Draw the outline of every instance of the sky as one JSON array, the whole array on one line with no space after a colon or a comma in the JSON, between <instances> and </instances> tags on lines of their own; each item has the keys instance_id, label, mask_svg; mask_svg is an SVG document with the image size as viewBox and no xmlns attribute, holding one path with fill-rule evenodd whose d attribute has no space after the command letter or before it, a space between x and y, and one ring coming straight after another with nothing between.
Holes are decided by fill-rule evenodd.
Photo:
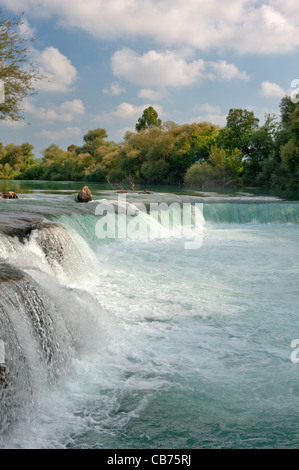
<instances>
[{"instance_id":1,"label":"sky","mask_svg":"<svg viewBox=\"0 0 299 470\"><path fill-rule=\"evenodd\" d=\"M88 130L100 127L106 129L110 141L121 142L127 130L133 130L144 109L153 105L162 121L173 121L179 124L206 121L222 126L226 124L226 117L231 107L252 110L263 124L265 113L279 113L279 105L282 97L293 92L299 84L299 0L44 0L0 0L0 6L6 18L25 13L21 33L36 40L30 45L30 59L47 79L36 83L37 94L23 101L24 121L0 121L0 140L3 144L31 142L36 156L40 159L42 150L55 143L65 150L70 144L81 145Z\"/></svg>"}]
</instances>

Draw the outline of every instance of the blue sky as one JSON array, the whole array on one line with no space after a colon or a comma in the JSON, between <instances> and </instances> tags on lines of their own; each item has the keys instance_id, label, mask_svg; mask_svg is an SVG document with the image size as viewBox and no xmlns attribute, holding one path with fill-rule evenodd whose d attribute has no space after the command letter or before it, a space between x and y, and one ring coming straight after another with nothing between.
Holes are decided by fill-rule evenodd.
<instances>
[{"instance_id":1,"label":"blue sky","mask_svg":"<svg viewBox=\"0 0 299 470\"><path fill-rule=\"evenodd\" d=\"M34 145L36 156L53 142L65 149L71 144L81 145L83 136L89 129L101 127L106 129L109 139L120 143L127 129L132 131L146 106L153 105L163 122L169 120L179 123L207 121L224 126L229 108L244 108L253 110L263 123L264 114L278 112L281 98L292 91L291 82L299 78L299 1L293 0L89 0L0 0L0 6L6 15L15 15L25 11L23 33L34 36L35 40L31 48L31 60L49 78L37 84L38 94L23 103L25 121L16 123L8 121L0 123L0 139L4 144L29 142Z\"/></svg>"}]
</instances>

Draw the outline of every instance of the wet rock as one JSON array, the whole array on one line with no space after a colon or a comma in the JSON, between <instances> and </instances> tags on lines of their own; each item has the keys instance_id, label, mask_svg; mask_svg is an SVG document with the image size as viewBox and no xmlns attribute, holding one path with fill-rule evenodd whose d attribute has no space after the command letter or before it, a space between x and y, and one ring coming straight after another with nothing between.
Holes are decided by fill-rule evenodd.
<instances>
[{"instance_id":1,"label":"wet rock","mask_svg":"<svg viewBox=\"0 0 299 470\"><path fill-rule=\"evenodd\" d=\"M20 270L4 262L0 261L0 283L4 282L15 281L21 280L24 276L23 272Z\"/></svg>"},{"instance_id":2,"label":"wet rock","mask_svg":"<svg viewBox=\"0 0 299 470\"><path fill-rule=\"evenodd\" d=\"M8 192L0 193L0 199L18 199L18 197L16 193L12 191L10 191Z\"/></svg>"},{"instance_id":3,"label":"wet rock","mask_svg":"<svg viewBox=\"0 0 299 470\"><path fill-rule=\"evenodd\" d=\"M50 226L56 226L55 224L43 222L43 220L37 217L32 216L27 218L26 216L23 217L19 215L11 214L0 214L0 231L7 236L13 237L17 237L23 244L27 239L28 241L33 230L41 230Z\"/></svg>"},{"instance_id":4,"label":"wet rock","mask_svg":"<svg viewBox=\"0 0 299 470\"><path fill-rule=\"evenodd\" d=\"M91 201L92 199L92 195L90 190L88 186L84 186L80 192L79 191L78 198L78 202L82 203L86 203Z\"/></svg>"},{"instance_id":5,"label":"wet rock","mask_svg":"<svg viewBox=\"0 0 299 470\"><path fill-rule=\"evenodd\" d=\"M7 236L13 237L17 237L23 244L27 239L28 241L33 230L41 230L50 226L57 226L53 223L44 222L42 218L30 215L31 214L25 215L27 214L22 215L18 213L11 212L9 213L0 213L0 232L4 233Z\"/></svg>"}]
</instances>

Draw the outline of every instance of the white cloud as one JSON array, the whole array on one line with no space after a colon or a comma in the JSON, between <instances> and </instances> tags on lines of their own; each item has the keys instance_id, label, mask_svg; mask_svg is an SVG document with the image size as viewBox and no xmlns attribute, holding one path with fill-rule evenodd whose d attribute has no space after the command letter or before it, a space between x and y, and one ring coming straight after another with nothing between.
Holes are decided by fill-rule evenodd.
<instances>
[{"instance_id":1,"label":"white cloud","mask_svg":"<svg viewBox=\"0 0 299 470\"><path fill-rule=\"evenodd\" d=\"M208 113L196 117L196 118L191 121L194 122L208 122L218 126L223 127L226 125L226 120L227 116L226 115L210 113Z\"/></svg>"},{"instance_id":2,"label":"white cloud","mask_svg":"<svg viewBox=\"0 0 299 470\"><path fill-rule=\"evenodd\" d=\"M200 50L232 50L241 53L265 53L294 51L299 45L299 6L296 0L267 0L262 1L252 0L188 0L128 0L109 1L105 0L68 0L2 0L2 4L14 12L27 11L33 16L47 18L56 17L60 27L80 28L100 39L139 38L148 38L169 47L187 45Z\"/></svg>"},{"instance_id":3,"label":"white cloud","mask_svg":"<svg viewBox=\"0 0 299 470\"><path fill-rule=\"evenodd\" d=\"M154 101L159 101L163 99L167 94L168 93L164 90L143 89L141 89L138 94L138 97Z\"/></svg>"},{"instance_id":4,"label":"white cloud","mask_svg":"<svg viewBox=\"0 0 299 470\"><path fill-rule=\"evenodd\" d=\"M135 132L135 124L132 124L132 126L126 126L122 128L117 130L115 134L116 137L118 141L122 141L124 137L127 132Z\"/></svg>"},{"instance_id":5,"label":"white cloud","mask_svg":"<svg viewBox=\"0 0 299 470\"><path fill-rule=\"evenodd\" d=\"M190 121L191 122L209 122L213 124L218 126L223 127L226 125L226 120L227 116L221 113L221 107L217 105L210 105L209 103L206 103L195 106L193 111L197 111L201 114L195 118Z\"/></svg>"},{"instance_id":6,"label":"white cloud","mask_svg":"<svg viewBox=\"0 0 299 470\"><path fill-rule=\"evenodd\" d=\"M29 24L26 18L24 18L22 22L19 26L19 30L21 35L26 38L33 38L35 34L35 28L32 28Z\"/></svg>"},{"instance_id":7,"label":"white cloud","mask_svg":"<svg viewBox=\"0 0 299 470\"><path fill-rule=\"evenodd\" d=\"M50 46L41 52L34 49L32 50L33 60L39 67L39 72L47 78L36 82L36 88L39 90L53 92L65 92L71 90L74 82L77 78L77 71L69 59L60 52L57 48Z\"/></svg>"},{"instance_id":8,"label":"white cloud","mask_svg":"<svg viewBox=\"0 0 299 470\"><path fill-rule=\"evenodd\" d=\"M93 119L98 122L115 121L137 121L142 114L145 109L150 106L153 106L158 113L159 117L164 115L163 111L161 106L157 104L146 104L139 106L134 105L130 103L124 102L118 105L115 109L109 112L104 112L99 114Z\"/></svg>"},{"instance_id":9,"label":"white cloud","mask_svg":"<svg viewBox=\"0 0 299 470\"><path fill-rule=\"evenodd\" d=\"M136 85L146 87L180 87L189 86L198 82L206 78L213 79L223 79L227 80L236 79L247 79L249 78L245 72L240 72L234 64L230 64L223 60L216 62L210 61L206 62L202 59L192 60L185 58L186 51L171 51L159 52L151 50L141 55L139 55L131 49L125 48L115 52L111 60L113 73L117 77L128 81ZM150 89L143 88L142 97L149 97L154 92Z\"/></svg>"},{"instance_id":10,"label":"white cloud","mask_svg":"<svg viewBox=\"0 0 299 470\"><path fill-rule=\"evenodd\" d=\"M207 103L205 103L196 107L200 112L210 114L219 114L221 113L221 109L220 106L216 105L210 105Z\"/></svg>"},{"instance_id":11,"label":"white cloud","mask_svg":"<svg viewBox=\"0 0 299 470\"><path fill-rule=\"evenodd\" d=\"M79 116L85 113L83 102L79 99L73 99L75 100L63 102L60 106L52 106L48 108L41 107L37 108L33 103L28 100L24 102L24 111L28 113L41 120L68 122L73 120Z\"/></svg>"},{"instance_id":12,"label":"white cloud","mask_svg":"<svg viewBox=\"0 0 299 470\"><path fill-rule=\"evenodd\" d=\"M227 63L225 60L221 60L217 62L208 62L207 66L211 69L212 73L210 75L212 79L213 77L225 80L230 80L237 79L246 80L250 79L246 72L240 72L235 64L231 64Z\"/></svg>"},{"instance_id":13,"label":"white cloud","mask_svg":"<svg viewBox=\"0 0 299 470\"><path fill-rule=\"evenodd\" d=\"M151 50L140 56L130 48L125 48L115 52L111 60L113 73L116 77L122 78L136 85L146 87L150 87L161 86L159 87L170 86L177 87L191 85L201 78L204 67L204 62L202 59L188 62L177 53L171 51L159 52Z\"/></svg>"},{"instance_id":14,"label":"white cloud","mask_svg":"<svg viewBox=\"0 0 299 470\"><path fill-rule=\"evenodd\" d=\"M278 84L274 82L264 81L261 85L261 89L260 91L261 95L267 98L277 97L281 98L285 96L287 94L286 93Z\"/></svg>"},{"instance_id":15,"label":"white cloud","mask_svg":"<svg viewBox=\"0 0 299 470\"><path fill-rule=\"evenodd\" d=\"M11 119L4 119L0 121L1 125L8 128L16 129L20 129L25 128L27 124L24 120L16 121L15 121Z\"/></svg>"},{"instance_id":16,"label":"white cloud","mask_svg":"<svg viewBox=\"0 0 299 470\"><path fill-rule=\"evenodd\" d=\"M57 130L47 130L45 129L41 131L41 136L44 137L49 140L55 141L59 139L67 139L72 137L81 135L81 129L77 127L66 127L68 128Z\"/></svg>"},{"instance_id":17,"label":"white cloud","mask_svg":"<svg viewBox=\"0 0 299 470\"><path fill-rule=\"evenodd\" d=\"M112 95L118 95L124 92L125 90L118 82L114 82L107 88L103 89L103 93L105 94Z\"/></svg>"}]
</instances>

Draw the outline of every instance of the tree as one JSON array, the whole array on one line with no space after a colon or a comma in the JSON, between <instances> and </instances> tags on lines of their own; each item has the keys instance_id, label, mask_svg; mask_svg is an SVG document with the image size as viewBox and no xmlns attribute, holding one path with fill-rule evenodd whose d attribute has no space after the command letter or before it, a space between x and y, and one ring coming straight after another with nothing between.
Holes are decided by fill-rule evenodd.
<instances>
[{"instance_id":1,"label":"tree","mask_svg":"<svg viewBox=\"0 0 299 470\"><path fill-rule=\"evenodd\" d=\"M102 128L96 128L98 129L93 129L88 131L88 133L83 136L83 139L86 144L88 144L97 140L100 141L108 137L106 130Z\"/></svg>"},{"instance_id":2,"label":"tree","mask_svg":"<svg viewBox=\"0 0 299 470\"><path fill-rule=\"evenodd\" d=\"M106 130L102 128L97 128L88 131L83 137L84 144L80 147L76 147L74 151L77 156L80 154L89 153L96 159L98 163L100 163L104 155L113 148L113 150L116 144L113 142L103 140L108 137Z\"/></svg>"},{"instance_id":3,"label":"tree","mask_svg":"<svg viewBox=\"0 0 299 470\"><path fill-rule=\"evenodd\" d=\"M216 146L217 140L217 136L218 130L216 126L209 126L211 127L201 133L197 133L193 135L191 141L189 154L190 156L191 164L197 162L201 162L205 161L209 158L210 152L212 147Z\"/></svg>"},{"instance_id":4,"label":"tree","mask_svg":"<svg viewBox=\"0 0 299 470\"><path fill-rule=\"evenodd\" d=\"M0 146L0 166L1 170L0 175L0 179L10 179L17 178L31 166L35 164L36 162L33 152L33 146L26 142L21 145L7 144L4 148L2 144Z\"/></svg>"},{"instance_id":5,"label":"tree","mask_svg":"<svg viewBox=\"0 0 299 470\"><path fill-rule=\"evenodd\" d=\"M197 162L188 169L185 176L185 183L192 186L193 185L201 187L213 187L221 186L223 187L233 185L239 185L241 181L240 177L243 171L242 155L238 148L231 152L229 152L222 148L213 147L211 150L208 161Z\"/></svg>"},{"instance_id":6,"label":"tree","mask_svg":"<svg viewBox=\"0 0 299 470\"><path fill-rule=\"evenodd\" d=\"M34 82L43 77L35 71L35 67L28 61L29 49L28 44L32 40L27 38L24 34L20 33L20 26L24 23L22 19L23 13L17 18L9 19L5 18L2 9L0 9L0 80L4 87L4 102L0 103L0 119L23 120L21 104L24 98L34 93Z\"/></svg>"},{"instance_id":7,"label":"tree","mask_svg":"<svg viewBox=\"0 0 299 470\"><path fill-rule=\"evenodd\" d=\"M250 140L252 133L258 129L259 119L255 117L254 113L251 111L240 109L230 109L229 113L227 117L227 122L226 127L219 132L219 140L218 145L228 150L233 150L237 148L242 151L244 157L250 155Z\"/></svg>"},{"instance_id":8,"label":"tree","mask_svg":"<svg viewBox=\"0 0 299 470\"><path fill-rule=\"evenodd\" d=\"M299 108L297 107L296 107L292 114L292 121L290 125L290 131L294 141L295 141L296 145L299 146Z\"/></svg>"},{"instance_id":9,"label":"tree","mask_svg":"<svg viewBox=\"0 0 299 470\"><path fill-rule=\"evenodd\" d=\"M283 97L280 103L281 124L283 129L287 131L289 131L290 126L292 122L292 115L296 108L296 104L293 102L289 96L284 96L286 97Z\"/></svg>"},{"instance_id":10,"label":"tree","mask_svg":"<svg viewBox=\"0 0 299 470\"><path fill-rule=\"evenodd\" d=\"M250 154L245 162L244 182L247 184L253 185L257 184L263 169L263 161L270 159L275 158L276 150L276 141L280 125L275 115L265 115L265 123L255 131L251 135L249 143L250 150Z\"/></svg>"},{"instance_id":11,"label":"tree","mask_svg":"<svg viewBox=\"0 0 299 470\"><path fill-rule=\"evenodd\" d=\"M162 121L158 118L158 114L156 110L151 106L150 106L143 111L143 113L142 117L138 119L138 122L135 127L136 131L139 132L144 129L150 128L153 127L161 127L162 125Z\"/></svg>"}]
</instances>

